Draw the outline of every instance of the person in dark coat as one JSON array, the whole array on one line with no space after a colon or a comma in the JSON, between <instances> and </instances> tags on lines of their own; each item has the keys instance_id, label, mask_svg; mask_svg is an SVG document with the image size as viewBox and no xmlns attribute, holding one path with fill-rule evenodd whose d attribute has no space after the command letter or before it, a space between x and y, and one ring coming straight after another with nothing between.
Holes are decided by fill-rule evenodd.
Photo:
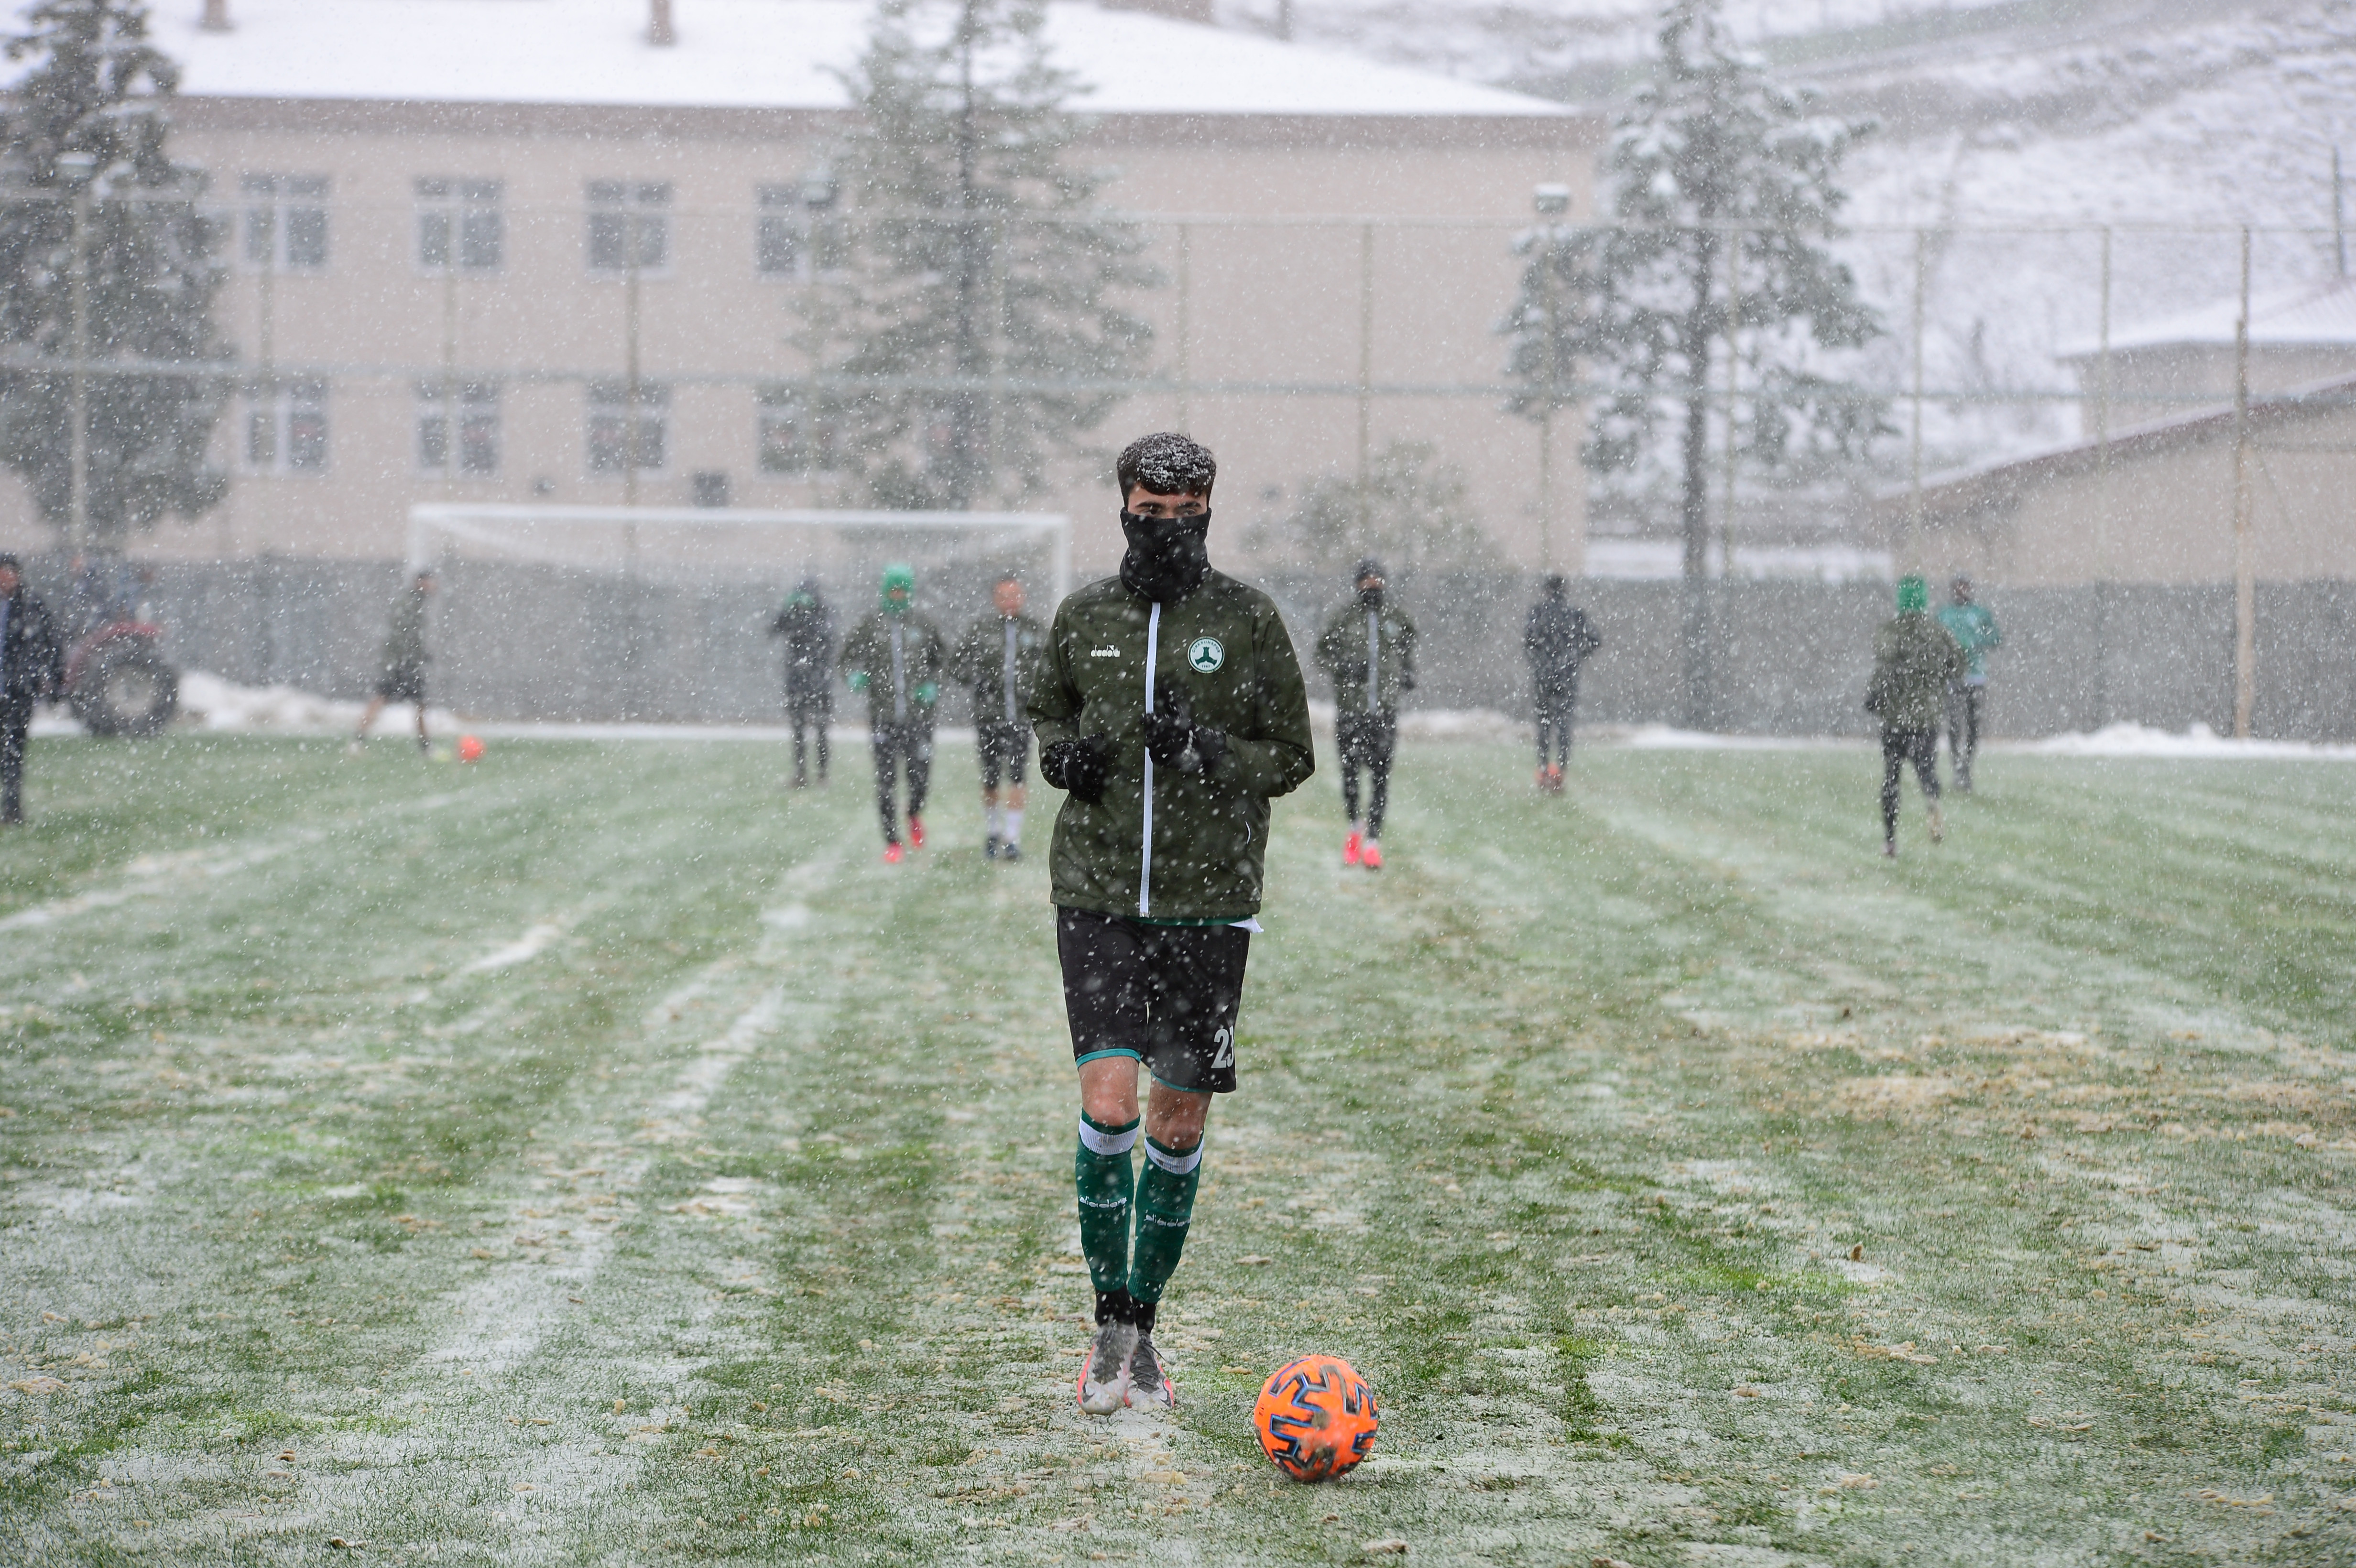
<instances>
[{"instance_id":1,"label":"person in dark coat","mask_svg":"<svg viewBox=\"0 0 2356 1568\"><path fill-rule=\"evenodd\" d=\"M808 780L805 730L814 730L818 782L824 786L828 778L835 656L832 611L823 599L817 577L805 575L784 603L769 626L769 635L785 638L784 687L787 720L793 735L793 788L806 787Z\"/></svg>"},{"instance_id":2,"label":"person in dark coat","mask_svg":"<svg viewBox=\"0 0 2356 1568\"><path fill-rule=\"evenodd\" d=\"M1377 870L1384 865L1380 844L1398 733L1398 703L1401 693L1415 689L1417 630L1408 615L1387 597L1386 575L1379 561L1369 557L1359 561L1352 575L1356 597L1332 618L1315 645L1314 656L1334 683L1337 739L1345 815L1352 823L1344 844L1344 863ZM1368 811L1359 816L1359 773L1363 766L1369 778Z\"/></svg>"},{"instance_id":3,"label":"person in dark coat","mask_svg":"<svg viewBox=\"0 0 2356 1568\"><path fill-rule=\"evenodd\" d=\"M1567 603L1567 580L1557 572L1544 577L1541 601L1531 608L1526 625L1525 648L1532 669L1538 788L1548 793L1561 793L1563 768L1569 757L1580 667L1601 645L1601 639L1582 610ZM1550 761L1549 740L1555 744Z\"/></svg>"},{"instance_id":4,"label":"person in dark coat","mask_svg":"<svg viewBox=\"0 0 2356 1568\"><path fill-rule=\"evenodd\" d=\"M1925 799L1930 837L1935 845L1944 837L1935 758L1936 733L1949 688L1963 678L1966 667L1965 652L1942 623L1929 613L1925 579L1911 574L1901 579L1896 594L1897 614L1876 633L1874 669L1864 706L1879 720L1883 766L1880 802L1884 857L1897 858L1896 827L1903 767L1912 765Z\"/></svg>"},{"instance_id":5,"label":"person in dark coat","mask_svg":"<svg viewBox=\"0 0 2356 1568\"><path fill-rule=\"evenodd\" d=\"M424 670L430 657L424 645L428 602L436 586L433 571L419 570L391 608L387 637L380 656L379 678L349 749L357 752L365 742L370 729L388 702L414 704L416 741L421 753L431 748L427 731Z\"/></svg>"},{"instance_id":6,"label":"person in dark coat","mask_svg":"<svg viewBox=\"0 0 2356 1568\"><path fill-rule=\"evenodd\" d=\"M64 646L48 609L24 583L20 561L15 555L0 554L0 826L22 824L22 779L29 725L35 703L61 696L65 687Z\"/></svg>"}]
</instances>

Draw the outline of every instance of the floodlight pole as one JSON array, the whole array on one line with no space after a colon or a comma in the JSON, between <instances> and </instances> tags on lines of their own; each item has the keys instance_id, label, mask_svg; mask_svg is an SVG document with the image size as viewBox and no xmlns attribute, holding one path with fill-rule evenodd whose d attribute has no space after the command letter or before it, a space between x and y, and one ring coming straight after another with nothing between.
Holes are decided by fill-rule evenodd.
<instances>
[{"instance_id":1,"label":"floodlight pole","mask_svg":"<svg viewBox=\"0 0 2356 1568\"><path fill-rule=\"evenodd\" d=\"M2251 532L2252 524L2249 357L2252 238L2249 227L2241 229L2239 307L2235 333L2235 376L2233 539L2235 620L2233 734L2240 739L2250 738L2254 694L2254 581Z\"/></svg>"},{"instance_id":2,"label":"floodlight pole","mask_svg":"<svg viewBox=\"0 0 2356 1568\"><path fill-rule=\"evenodd\" d=\"M1360 254L1359 366L1356 393L1357 404L1357 522L1362 542L1365 542L1371 510L1370 480L1371 397L1373 347L1375 226L1369 221L1362 226Z\"/></svg>"},{"instance_id":3,"label":"floodlight pole","mask_svg":"<svg viewBox=\"0 0 2356 1568\"><path fill-rule=\"evenodd\" d=\"M90 177L76 182L71 218L73 261L70 283L72 368L70 375L70 491L69 542L71 554L80 557L90 543L88 374L90 300L89 253L87 232L90 217Z\"/></svg>"},{"instance_id":4,"label":"floodlight pole","mask_svg":"<svg viewBox=\"0 0 2356 1568\"><path fill-rule=\"evenodd\" d=\"M2097 487L2094 568L2094 728L2109 723L2107 677L2107 615L2110 583L2110 531L2112 505L2110 431L2113 371L2111 347L2113 272L2112 229L2105 225L2101 231L2101 274L2096 401Z\"/></svg>"}]
</instances>

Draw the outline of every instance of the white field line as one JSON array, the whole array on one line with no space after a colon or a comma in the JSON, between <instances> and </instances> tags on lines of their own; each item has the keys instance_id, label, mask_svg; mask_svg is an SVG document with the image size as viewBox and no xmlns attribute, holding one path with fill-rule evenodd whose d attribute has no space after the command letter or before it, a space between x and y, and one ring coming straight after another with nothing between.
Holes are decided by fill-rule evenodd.
<instances>
[{"instance_id":1,"label":"white field line","mask_svg":"<svg viewBox=\"0 0 2356 1568\"><path fill-rule=\"evenodd\" d=\"M460 1320L448 1339L421 1356L422 1365L464 1364L482 1379L509 1373L534 1351L567 1301L593 1280L611 1253L612 1241L605 1227L583 1227L565 1263L547 1265L508 1264L463 1292L452 1303ZM786 983L772 986L736 1016L726 1030L704 1044L673 1078L670 1088L636 1116L642 1142L660 1143L699 1116L735 1067L775 1030L789 1008ZM744 962L738 955L717 959L648 1011L649 1026L667 1021L671 1012L704 993L722 975ZM609 1160L603 1187L616 1196L637 1189L654 1162L650 1152ZM788 886L813 888L831 876L842 858L840 849L823 859L795 867L784 880ZM775 964L771 939L765 937L754 962ZM813 977L838 966L815 965ZM528 1223L522 1215L510 1215L509 1223Z\"/></svg>"},{"instance_id":2,"label":"white field line","mask_svg":"<svg viewBox=\"0 0 2356 1568\"><path fill-rule=\"evenodd\" d=\"M466 975L490 973L529 961L563 935L565 926L556 923L536 923L527 928L519 939L498 948L463 967L459 973Z\"/></svg>"},{"instance_id":3,"label":"white field line","mask_svg":"<svg viewBox=\"0 0 2356 1568\"><path fill-rule=\"evenodd\" d=\"M31 906L0 919L0 932L48 926L89 912L115 907L136 899L159 896L191 878L218 878L243 871L322 842L329 836L330 829L305 827L235 846L209 847L135 857L117 871L117 884ZM455 793L443 793L391 808L380 816L439 809L463 798Z\"/></svg>"}]
</instances>

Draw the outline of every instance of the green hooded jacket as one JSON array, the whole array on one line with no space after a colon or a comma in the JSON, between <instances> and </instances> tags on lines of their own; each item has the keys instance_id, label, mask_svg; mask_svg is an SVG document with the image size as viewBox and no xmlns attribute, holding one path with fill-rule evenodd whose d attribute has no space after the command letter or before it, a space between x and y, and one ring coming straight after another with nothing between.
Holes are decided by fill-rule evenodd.
<instances>
[{"instance_id":1,"label":"green hooded jacket","mask_svg":"<svg viewBox=\"0 0 2356 1568\"><path fill-rule=\"evenodd\" d=\"M1387 597L1380 608L1370 612L1355 599L1332 618L1315 645L1315 660L1333 681L1337 713L1355 714L1395 709L1401 692L1414 681L1417 631L1410 618ZM1369 691L1369 662L1374 667L1373 691Z\"/></svg>"},{"instance_id":2,"label":"green hooded jacket","mask_svg":"<svg viewBox=\"0 0 2356 1568\"><path fill-rule=\"evenodd\" d=\"M1028 706L1044 671L1047 629L1030 615L1003 616L993 611L974 623L957 644L948 659L949 674L970 688L975 723L1028 723Z\"/></svg>"},{"instance_id":3,"label":"green hooded jacket","mask_svg":"<svg viewBox=\"0 0 2356 1568\"><path fill-rule=\"evenodd\" d=\"M1127 918L1177 923L1214 923L1248 919L1260 907L1270 798L1291 792L1313 773L1314 761L1305 688L1297 656L1279 612L1267 595L1215 570L1185 599L1165 605L1149 603L1112 577L1077 590L1058 607L1049 635L1045 672L1029 709L1042 752L1063 741L1099 739L1108 755L1108 783L1096 805L1067 795L1057 816L1050 855L1052 899L1059 906ZM1213 766L1193 773L1152 769L1142 738L1150 667L1156 682L1184 693L1194 722L1225 731L1228 750Z\"/></svg>"},{"instance_id":4,"label":"green hooded jacket","mask_svg":"<svg viewBox=\"0 0 2356 1568\"><path fill-rule=\"evenodd\" d=\"M1934 731L1940 726L1948 686L1960 679L1966 665L1962 648L1940 623L1923 611L1899 613L1880 627L1876 637L1875 667L1865 706L1890 731Z\"/></svg>"},{"instance_id":5,"label":"green hooded jacket","mask_svg":"<svg viewBox=\"0 0 2356 1568\"><path fill-rule=\"evenodd\" d=\"M912 608L896 614L879 608L863 618L846 638L838 661L853 690L863 690L868 699L872 722L933 724L946 670L946 649L940 633L931 621Z\"/></svg>"}]
</instances>

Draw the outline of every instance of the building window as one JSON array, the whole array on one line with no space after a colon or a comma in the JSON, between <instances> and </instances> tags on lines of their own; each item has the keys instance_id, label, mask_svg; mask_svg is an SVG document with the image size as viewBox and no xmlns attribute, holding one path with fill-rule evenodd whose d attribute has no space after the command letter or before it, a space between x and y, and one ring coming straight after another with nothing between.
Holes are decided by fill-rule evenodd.
<instances>
[{"instance_id":1,"label":"building window","mask_svg":"<svg viewBox=\"0 0 2356 1568\"><path fill-rule=\"evenodd\" d=\"M456 429L457 475L466 477L486 477L498 474L500 459L500 389L497 383L423 381L417 384L417 458L421 474L448 476L452 456L452 429Z\"/></svg>"},{"instance_id":2,"label":"building window","mask_svg":"<svg viewBox=\"0 0 2356 1568\"><path fill-rule=\"evenodd\" d=\"M327 176L247 174L241 180L243 262L250 268L280 273L324 271L328 259Z\"/></svg>"},{"instance_id":3,"label":"building window","mask_svg":"<svg viewBox=\"0 0 2356 1568\"><path fill-rule=\"evenodd\" d=\"M666 466L669 389L662 384L642 381L638 384L635 417L631 409L628 384L622 381L592 382L589 391L587 443L588 470L594 475L620 475L629 464L635 443L635 465L639 472L659 472Z\"/></svg>"},{"instance_id":4,"label":"building window","mask_svg":"<svg viewBox=\"0 0 2356 1568\"><path fill-rule=\"evenodd\" d=\"M672 187L667 182L588 181L587 260L590 272L602 276L625 276L634 266L640 274L667 272L669 262L669 209Z\"/></svg>"},{"instance_id":5,"label":"building window","mask_svg":"<svg viewBox=\"0 0 2356 1568\"><path fill-rule=\"evenodd\" d=\"M847 240L835 208L838 187L831 175L819 173L793 185L763 185L756 188L758 207L755 239L755 260L757 274L766 281L805 281L841 268Z\"/></svg>"},{"instance_id":6,"label":"building window","mask_svg":"<svg viewBox=\"0 0 2356 1568\"><path fill-rule=\"evenodd\" d=\"M328 443L327 384L322 380L303 379L250 385L246 389L244 458L246 469L256 474L316 474L327 468Z\"/></svg>"},{"instance_id":7,"label":"building window","mask_svg":"<svg viewBox=\"0 0 2356 1568\"><path fill-rule=\"evenodd\" d=\"M503 182L495 180L428 176L415 180L417 208L417 257L420 269L434 275L447 272L454 265L462 272L487 272L501 268L504 259Z\"/></svg>"},{"instance_id":8,"label":"building window","mask_svg":"<svg viewBox=\"0 0 2356 1568\"><path fill-rule=\"evenodd\" d=\"M759 469L766 475L787 476L831 473L838 469L840 427L838 421L819 416L804 392L789 384L770 384L758 389L756 442Z\"/></svg>"}]
</instances>

